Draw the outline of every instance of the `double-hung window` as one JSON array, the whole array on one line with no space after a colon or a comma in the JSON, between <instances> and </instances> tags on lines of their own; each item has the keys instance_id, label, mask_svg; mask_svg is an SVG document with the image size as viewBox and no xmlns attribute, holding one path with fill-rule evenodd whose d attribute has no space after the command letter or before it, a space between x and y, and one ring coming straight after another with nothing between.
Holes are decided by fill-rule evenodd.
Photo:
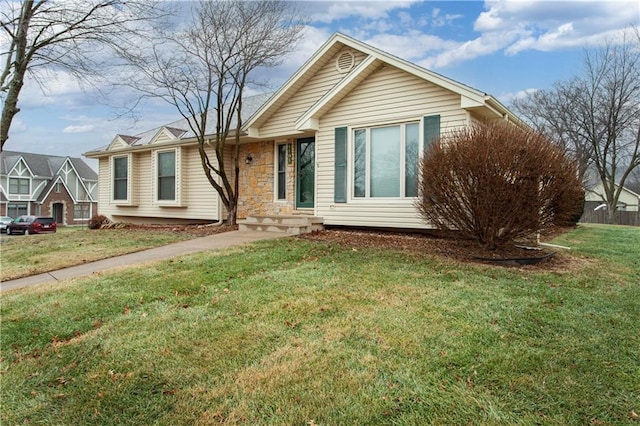
<instances>
[{"instance_id":1,"label":"double-hung window","mask_svg":"<svg viewBox=\"0 0 640 426\"><path fill-rule=\"evenodd\" d=\"M128 165L129 157L127 156L113 158L113 200L120 201L124 201L128 199L128 179L129 163Z\"/></svg>"},{"instance_id":2,"label":"double-hung window","mask_svg":"<svg viewBox=\"0 0 640 426\"><path fill-rule=\"evenodd\" d=\"M9 194L15 194L26 195L30 193L30 183L28 178L9 178Z\"/></svg>"},{"instance_id":3,"label":"double-hung window","mask_svg":"<svg viewBox=\"0 0 640 426\"><path fill-rule=\"evenodd\" d=\"M418 164L420 151L419 134L419 122L386 126L356 129L353 132L353 197L357 199L364 198L394 198L417 197Z\"/></svg>"},{"instance_id":4,"label":"double-hung window","mask_svg":"<svg viewBox=\"0 0 640 426\"><path fill-rule=\"evenodd\" d=\"M182 151L179 146L174 148L164 149L151 152L151 191L153 195L152 200L152 205L163 207L184 207L181 186L182 167L181 165Z\"/></svg>"},{"instance_id":5,"label":"double-hung window","mask_svg":"<svg viewBox=\"0 0 640 426\"><path fill-rule=\"evenodd\" d=\"M157 172L157 199L160 201L176 201L176 151L172 149L172 151L158 152L157 163L158 161Z\"/></svg>"}]
</instances>

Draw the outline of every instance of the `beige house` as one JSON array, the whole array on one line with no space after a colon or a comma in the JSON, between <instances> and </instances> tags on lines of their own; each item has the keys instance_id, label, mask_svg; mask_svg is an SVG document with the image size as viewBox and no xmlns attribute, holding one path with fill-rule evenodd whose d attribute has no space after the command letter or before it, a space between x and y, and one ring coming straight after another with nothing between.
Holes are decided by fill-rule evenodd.
<instances>
[{"instance_id":1,"label":"beige house","mask_svg":"<svg viewBox=\"0 0 640 426\"><path fill-rule=\"evenodd\" d=\"M606 199L603 185L601 182L585 192L585 210L591 210L601 208L605 208ZM618 200L617 211L623 211L638 212L639 210L640 195L623 186Z\"/></svg>"},{"instance_id":2,"label":"beige house","mask_svg":"<svg viewBox=\"0 0 640 426\"><path fill-rule=\"evenodd\" d=\"M413 206L417 195L417 167L420 153L432 139L453 129L497 119L517 121L513 114L492 96L425 69L342 34L334 34L274 95L249 98L244 102L246 118L242 132L239 217L307 215L319 218L327 225L415 228L427 227ZM201 168L196 142L185 123L178 121L136 136L117 135L109 146L84 154L88 157L99 159L99 197L100 213L120 221L139 221L152 222L197 220L220 221L226 218L221 203L206 179Z\"/></svg>"}]
</instances>

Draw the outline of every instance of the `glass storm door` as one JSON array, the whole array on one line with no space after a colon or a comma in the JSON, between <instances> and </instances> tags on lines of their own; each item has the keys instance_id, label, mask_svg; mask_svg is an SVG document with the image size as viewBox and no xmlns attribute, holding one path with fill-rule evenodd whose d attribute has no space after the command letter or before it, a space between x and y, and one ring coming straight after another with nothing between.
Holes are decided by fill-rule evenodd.
<instances>
[{"instance_id":1,"label":"glass storm door","mask_svg":"<svg viewBox=\"0 0 640 426\"><path fill-rule=\"evenodd\" d=\"M315 177L315 138L306 138L297 140L296 161L296 208L314 208Z\"/></svg>"}]
</instances>

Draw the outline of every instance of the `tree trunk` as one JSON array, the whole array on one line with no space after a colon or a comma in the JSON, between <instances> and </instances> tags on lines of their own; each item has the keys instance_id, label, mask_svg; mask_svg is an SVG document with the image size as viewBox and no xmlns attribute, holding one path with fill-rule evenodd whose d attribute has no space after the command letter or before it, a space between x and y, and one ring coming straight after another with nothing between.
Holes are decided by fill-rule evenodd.
<instances>
[{"instance_id":1,"label":"tree trunk","mask_svg":"<svg viewBox=\"0 0 640 426\"><path fill-rule=\"evenodd\" d=\"M6 75L11 74L11 67L13 67L13 74L10 78L11 80L8 86L8 90L2 110L0 121L0 151L2 151L7 140L9 131L13 118L20 110L17 106L20 92L23 86L24 78L30 58L27 57L27 35L33 11L33 0L28 0L23 4L18 29L15 36L13 50L7 53L13 56L13 64L7 62L8 66L5 71Z\"/></svg>"},{"instance_id":2,"label":"tree trunk","mask_svg":"<svg viewBox=\"0 0 640 426\"><path fill-rule=\"evenodd\" d=\"M227 209L227 217L226 221L228 225L233 226L237 225L237 202L236 204Z\"/></svg>"},{"instance_id":3,"label":"tree trunk","mask_svg":"<svg viewBox=\"0 0 640 426\"><path fill-rule=\"evenodd\" d=\"M608 224L616 224L616 210L615 206L607 206L607 220Z\"/></svg>"}]
</instances>

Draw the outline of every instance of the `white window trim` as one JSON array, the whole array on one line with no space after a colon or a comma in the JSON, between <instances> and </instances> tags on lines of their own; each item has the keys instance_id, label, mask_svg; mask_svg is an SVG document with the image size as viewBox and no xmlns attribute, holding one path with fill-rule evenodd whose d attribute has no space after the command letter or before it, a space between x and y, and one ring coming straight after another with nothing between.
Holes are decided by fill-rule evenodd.
<instances>
[{"instance_id":1,"label":"white window trim","mask_svg":"<svg viewBox=\"0 0 640 426\"><path fill-rule=\"evenodd\" d=\"M133 156L130 152L126 154L115 155L110 158L110 182L109 186L110 190L110 201L112 205L121 206L132 206L136 205L134 196L133 195ZM115 175L115 159L127 157L127 199L115 199L114 194L115 187L114 183Z\"/></svg>"},{"instance_id":2,"label":"white window trim","mask_svg":"<svg viewBox=\"0 0 640 426\"><path fill-rule=\"evenodd\" d=\"M406 125L413 124L418 124L418 140L419 152L423 151L423 127L421 119L417 118L399 122L389 122L366 125L348 126L348 181L348 199L350 203L373 203L388 204L389 202L404 201L414 202L418 197L408 197L404 195L405 191L406 171ZM401 130L400 134L401 138L400 167L402 172L400 175L400 197L370 197L370 130L376 128L392 127L393 126L400 126ZM355 197L355 169L354 165L355 153L355 130L367 130L366 174L365 182L366 186L366 197Z\"/></svg>"},{"instance_id":3,"label":"white window trim","mask_svg":"<svg viewBox=\"0 0 640 426\"><path fill-rule=\"evenodd\" d=\"M164 149L160 149L152 151L152 170L151 174L152 184L152 205L160 207L184 207L183 203L182 190L182 147L173 147L175 148ZM172 200L162 200L158 199L158 158L161 153L165 153L168 152L175 152L175 198Z\"/></svg>"},{"instance_id":4,"label":"white window trim","mask_svg":"<svg viewBox=\"0 0 640 426\"><path fill-rule=\"evenodd\" d=\"M288 156L293 154L289 152L291 147L289 146L290 142L283 141L274 143L274 165L273 192L274 202L283 204L288 202L289 195L287 189L288 183L290 178L289 173L289 169ZM286 146L285 147L285 198L282 199L278 198L279 187L278 172L278 153L278 147L282 145Z\"/></svg>"},{"instance_id":5,"label":"white window trim","mask_svg":"<svg viewBox=\"0 0 640 426\"><path fill-rule=\"evenodd\" d=\"M29 196L32 192L32 180L30 177L18 176L13 176L9 175L8 178L7 182L8 188L7 187L8 193L9 195L18 196ZM19 181L24 180L28 181L28 191L24 193L22 192L11 192L11 180L14 180L12 179L18 180L18 182L18 191L20 187L20 183Z\"/></svg>"}]
</instances>

